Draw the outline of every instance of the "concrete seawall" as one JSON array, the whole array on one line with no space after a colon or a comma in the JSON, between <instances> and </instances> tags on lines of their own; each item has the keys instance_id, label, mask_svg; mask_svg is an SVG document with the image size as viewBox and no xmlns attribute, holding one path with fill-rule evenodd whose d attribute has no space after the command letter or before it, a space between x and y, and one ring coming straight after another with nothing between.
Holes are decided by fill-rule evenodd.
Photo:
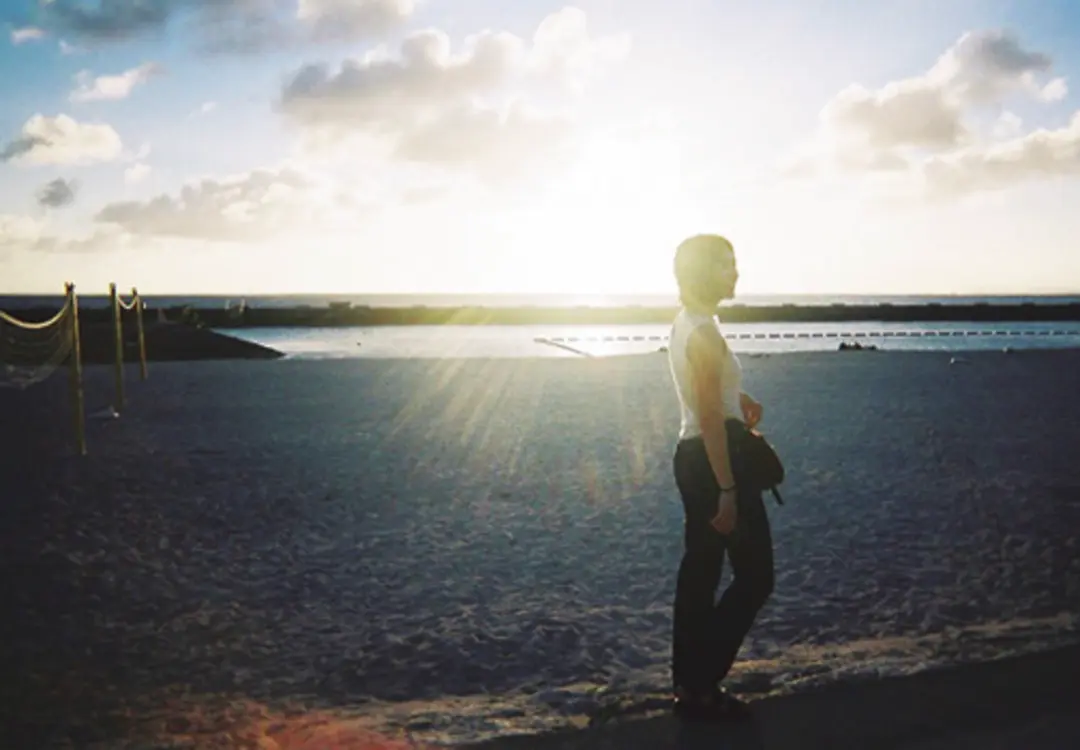
<instances>
[{"instance_id":1,"label":"concrete seawall","mask_svg":"<svg viewBox=\"0 0 1080 750\"><path fill-rule=\"evenodd\" d=\"M146 348L148 361L226 360L235 359L277 359L283 357L283 353L268 347L202 328L174 323L155 323L147 323L145 331ZM108 323L96 323L83 320L80 327L82 358L83 364L107 364L115 361L115 344L112 326ZM125 362L137 362L139 355L137 333L134 323L124 326Z\"/></svg>"}]
</instances>

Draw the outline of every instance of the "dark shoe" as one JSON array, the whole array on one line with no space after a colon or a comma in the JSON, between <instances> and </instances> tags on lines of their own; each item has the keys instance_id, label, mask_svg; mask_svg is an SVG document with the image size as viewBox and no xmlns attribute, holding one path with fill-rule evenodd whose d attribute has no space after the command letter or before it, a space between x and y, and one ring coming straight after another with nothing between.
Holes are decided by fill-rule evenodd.
<instances>
[{"instance_id":1,"label":"dark shoe","mask_svg":"<svg viewBox=\"0 0 1080 750\"><path fill-rule=\"evenodd\" d=\"M738 720L747 719L752 716L752 709L749 703L729 693L722 688L717 688L714 693L718 698L718 704L723 717L730 720Z\"/></svg>"},{"instance_id":2,"label":"dark shoe","mask_svg":"<svg viewBox=\"0 0 1080 750\"><path fill-rule=\"evenodd\" d=\"M673 711L677 717L689 721L722 722L740 721L750 718L751 712L749 704L733 696L718 687L704 694L696 694L682 690L677 690L673 702Z\"/></svg>"}]
</instances>

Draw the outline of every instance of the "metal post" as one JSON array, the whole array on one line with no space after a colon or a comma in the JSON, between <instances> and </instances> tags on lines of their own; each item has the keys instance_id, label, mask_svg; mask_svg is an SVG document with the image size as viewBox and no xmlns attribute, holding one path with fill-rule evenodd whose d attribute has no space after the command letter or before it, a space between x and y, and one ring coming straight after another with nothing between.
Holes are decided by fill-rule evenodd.
<instances>
[{"instance_id":1,"label":"metal post","mask_svg":"<svg viewBox=\"0 0 1080 750\"><path fill-rule=\"evenodd\" d=\"M145 336L144 332L143 301L138 292L137 288L133 287L132 292L136 314L138 341L140 361L140 372L141 380L145 381L148 376Z\"/></svg>"},{"instance_id":2,"label":"metal post","mask_svg":"<svg viewBox=\"0 0 1080 750\"><path fill-rule=\"evenodd\" d=\"M115 282L110 284L110 298L113 322L115 345L115 379L116 401L114 408L118 412L122 412L124 405L123 359L124 358L122 325L120 303Z\"/></svg>"},{"instance_id":3,"label":"metal post","mask_svg":"<svg viewBox=\"0 0 1080 750\"><path fill-rule=\"evenodd\" d=\"M69 379L73 411L73 416L76 444L79 455L86 455L87 451L85 431L85 416L84 395L82 381L80 328L77 297L75 291L75 285L69 282L65 284L65 294L70 306L69 317L71 328L71 350L69 354Z\"/></svg>"}]
</instances>

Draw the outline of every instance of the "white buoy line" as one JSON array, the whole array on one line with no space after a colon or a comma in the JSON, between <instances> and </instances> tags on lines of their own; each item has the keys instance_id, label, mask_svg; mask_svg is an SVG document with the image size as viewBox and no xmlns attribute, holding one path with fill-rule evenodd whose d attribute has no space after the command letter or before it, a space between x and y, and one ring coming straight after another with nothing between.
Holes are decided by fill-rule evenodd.
<instances>
[{"instance_id":1,"label":"white buoy line","mask_svg":"<svg viewBox=\"0 0 1080 750\"><path fill-rule=\"evenodd\" d=\"M1056 336L1080 336L1080 330L1049 329L1036 331L1014 330L952 331L944 330L892 331L870 332L833 331L821 332L786 332L726 333L725 338L738 340L837 338L904 338L925 337ZM583 342L665 342L670 338L665 335L605 335L601 336L566 336L538 337L533 340L537 343L556 344Z\"/></svg>"}]
</instances>

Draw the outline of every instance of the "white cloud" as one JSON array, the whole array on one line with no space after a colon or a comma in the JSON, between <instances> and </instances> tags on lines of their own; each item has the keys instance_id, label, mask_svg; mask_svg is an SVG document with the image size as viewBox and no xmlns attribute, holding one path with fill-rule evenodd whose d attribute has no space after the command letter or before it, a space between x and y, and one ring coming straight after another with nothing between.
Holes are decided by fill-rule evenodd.
<instances>
[{"instance_id":1,"label":"white cloud","mask_svg":"<svg viewBox=\"0 0 1080 750\"><path fill-rule=\"evenodd\" d=\"M218 103L214 101L205 101L196 108L189 112L185 119L190 120L202 117L206 117L218 108Z\"/></svg>"},{"instance_id":2,"label":"white cloud","mask_svg":"<svg viewBox=\"0 0 1080 750\"><path fill-rule=\"evenodd\" d=\"M999 116L992 129L992 135L996 138L1002 139L1015 137L1022 132L1023 124L1023 120L1017 115L1010 111L1005 111Z\"/></svg>"},{"instance_id":3,"label":"white cloud","mask_svg":"<svg viewBox=\"0 0 1080 750\"><path fill-rule=\"evenodd\" d=\"M32 41L42 40L45 36L44 30L36 27L23 27L14 29L10 32L10 40L13 45L20 45Z\"/></svg>"},{"instance_id":4,"label":"white cloud","mask_svg":"<svg viewBox=\"0 0 1080 750\"><path fill-rule=\"evenodd\" d=\"M335 131L345 135L359 127L396 132L402 124L410 124L434 111L489 92L507 82L524 57L520 39L510 34L489 32L467 39L463 52L452 54L450 38L441 30L423 30L409 35L402 43L397 58L379 51L361 60L347 59L336 72L321 64L305 65L291 76L281 95L280 108L290 119L306 127Z\"/></svg>"},{"instance_id":5,"label":"white cloud","mask_svg":"<svg viewBox=\"0 0 1080 750\"><path fill-rule=\"evenodd\" d=\"M580 83L626 53L627 42L621 38L593 39L587 32L584 13L571 7L546 18L535 32L531 45L511 33L487 31L468 37L456 52L447 33L432 28L408 34L395 52L380 48L359 59L348 59L335 70L324 64L307 64L291 75L283 88L278 107L286 118L323 143L335 147L340 139L376 136L392 142L391 152L404 159L440 165L478 167L482 173L504 172L512 161L540 163L551 149L563 145L568 132L566 119L541 114L515 100L532 85Z\"/></svg>"},{"instance_id":6,"label":"white cloud","mask_svg":"<svg viewBox=\"0 0 1080 750\"><path fill-rule=\"evenodd\" d=\"M898 146L907 145L934 148L948 147L957 144L966 136L966 131L960 119L958 110L941 89L922 79L910 79L889 84L875 92L854 84L838 94L823 108L822 119L835 130L872 150L887 151Z\"/></svg>"},{"instance_id":7,"label":"white cloud","mask_svg":"<svg viewBox=\"0 0 1080 750\"><path fill-rule=\"evenodd\" d=\"M76 236L53 232L46 221L28 216L0 214L0 251L6 250L12 253L82 253L101 252L118 249L130 239L123 235L105 230L100 230L84 236Z\"/></svg>"},{"instance_id":8,"label":"white cloud","mask_svg":"<svg viewBox=\"0 0 1080 750\"><path fill-rule=\"evenodd\" d=\"M0 162L7 161L38 165L81 165L116 160L123 151L121 138L111 126L101 123L81 123L66 115L52 117L36 114L25 123L19 136L0 149Z\"/></svg>"},{"instance_id":9,"label":"white cloud","mask_svg":"<svg viewBox=\"0 0 1080 750\"><path fill-rule=\"evenodd\" d=\"M1025 50L1014 34L999 29L964 33L952 47L943 54L924 77L960 102L967 104L985 104L998 102L1007 95L1019 90L1035 95L1040 89L1035 80L1038 74L1048 72L1053 60L1046 54Z\"/></svg>"},{"instance_id":10,"label":"white cloud","mask_svg":"<svg viewBox=\"0 0 1080 750\"><path fill-rule=\"evenodd\" d=\"M423 123L406 133L398 142L394 154L402 160L472 170L485 179L496 181L517 177L564 163L559 153L572 145L573 123L568 118L545 114L531 109L519 100L503 108L486 108L466 103L442 114L439 119Z\"/></svg>"},{"instance_id":11,"label":"white cloud","mask_svg":"<svg viewBox=\"0 0 1080 750\"><path fill-rule=\"evenodd\" d=\"M137 86L145 83L162 72L161 66L153 62L149 62L119 74L94 77L87 71L82 71L75 77L79 87L70 95L71 102L113 101L127 98Z\"/></svg>"},{"instance_id":12,"label":"white cloud","mask_svg":"<svg viewBox=\"0 0 1080 750\"><path fill-rule=\"evenodd\" d=\"M145 201L127 201L108 204L97 213L94 220L135 236L244 243L277 238L293 232L308 233L316 225L322 233L342 224L355 223L358 217L348 192L333 184L291 167L275 169L262 169L228 177L204 179L184 186L177 195L162 194Z\"/></svg>"},{"instance_id":13,"label":"white cloud","mask_svg":"<svg viewBox=\"0 0 1080 750\"><path fill-rule=\"evenodd\" d=\"M126 183L130 185L137 184L143 181L150 175L152 168L147 164L139 162L124 170L124 179Z\"/></svg>"},{"instance_id":14,"label":"white cloud","mask_svg":"<svg viewBox=\"0 0 1080 750\"><path fill-rule=\"evenodd\" d=\"M148 143L143 143L140 147L138 151L130 155L129 159L132 161L139 161L144 160L152 153L152 146Z\"/></svg>"},{"instance_id":15,"label":"white cloud","mask_svg":"<svg viewBox=\"0 0 1080 750\"><path fill-rule=\"evenodd\" d=\"M31 217L7 214L0 214L0 246L11 244L20 244L33 241L41 234L42 222Z\"/></svg>"},{"instance_id":16,"label":"white cloud","mask_svg":"<svg viewBox=\"0 0 1080 750\"><path fill-rule=\"evenodd\" d=\"M629 34L622 34L593 38L588 29L587 17L584 11L575 7L567 7L543 19L533 36L533 46L530 58L530 66L541 75L550 76L565 84L575 88L580 87L588 78L601 72L609 66L626 58L632 48Z\"/></svg>"},{"instance_id":17,"label":"white cloud","mask_svg":"<svg viewBox=\"0 0 1080 750\"><path fill-rule=\"evenodd\" d=\"M66 41L61 39L59 42L59 48L62 55L69 56L82 53L84 50L81 48L71 44Z\"/></svg>"},{"instance_id":18,"label":"white cloud","mask_svg":"<svg viewBox=\"0 0 1080 750\"><path fill-rule=\"evenodd\" d=\"M850 170L894 170L931 153L940 153L973 145L975 138L967 119L979 107L1000 106L1008 97L1019 93L1039 101L1056 101L1067 93L1066 83L1060 77L1042 85L1038 78L1049 71L1053 62L1048 55L1024 49L1012 33L992 30L964 33L924 74L889 83L875 90L854 83L837 94L821 111L822 131L819 135L819 155L833 166Z\"/></svg>"},{"instance_id":19,"label":"white cloud","mask_svg":"<svg viewBox=\"0 0 1080 750\"><path fill-rule=\"evenodd\" d=\"M1055 129L1042 129L998 143L973 147L949 154L933 157L923 165L922 174L933 194L962 194L1009 187L1035 178L1080 176L1080 112L1077 112L1066 127Z\"/></svg>"},{"instance_id":20,"label":"white cloud","mask_svg":"<svg viewBox=\"0 0 1080 750\"><path fill-rule=\"evenodd\" d=\"M1052 80L1043 87L1039 93L1039 97L1042 101L1049 102L1055 102L1063 100L1068 95L1068 88L1066 79L1060 77Z\"/></svg>"}]
</instances>

